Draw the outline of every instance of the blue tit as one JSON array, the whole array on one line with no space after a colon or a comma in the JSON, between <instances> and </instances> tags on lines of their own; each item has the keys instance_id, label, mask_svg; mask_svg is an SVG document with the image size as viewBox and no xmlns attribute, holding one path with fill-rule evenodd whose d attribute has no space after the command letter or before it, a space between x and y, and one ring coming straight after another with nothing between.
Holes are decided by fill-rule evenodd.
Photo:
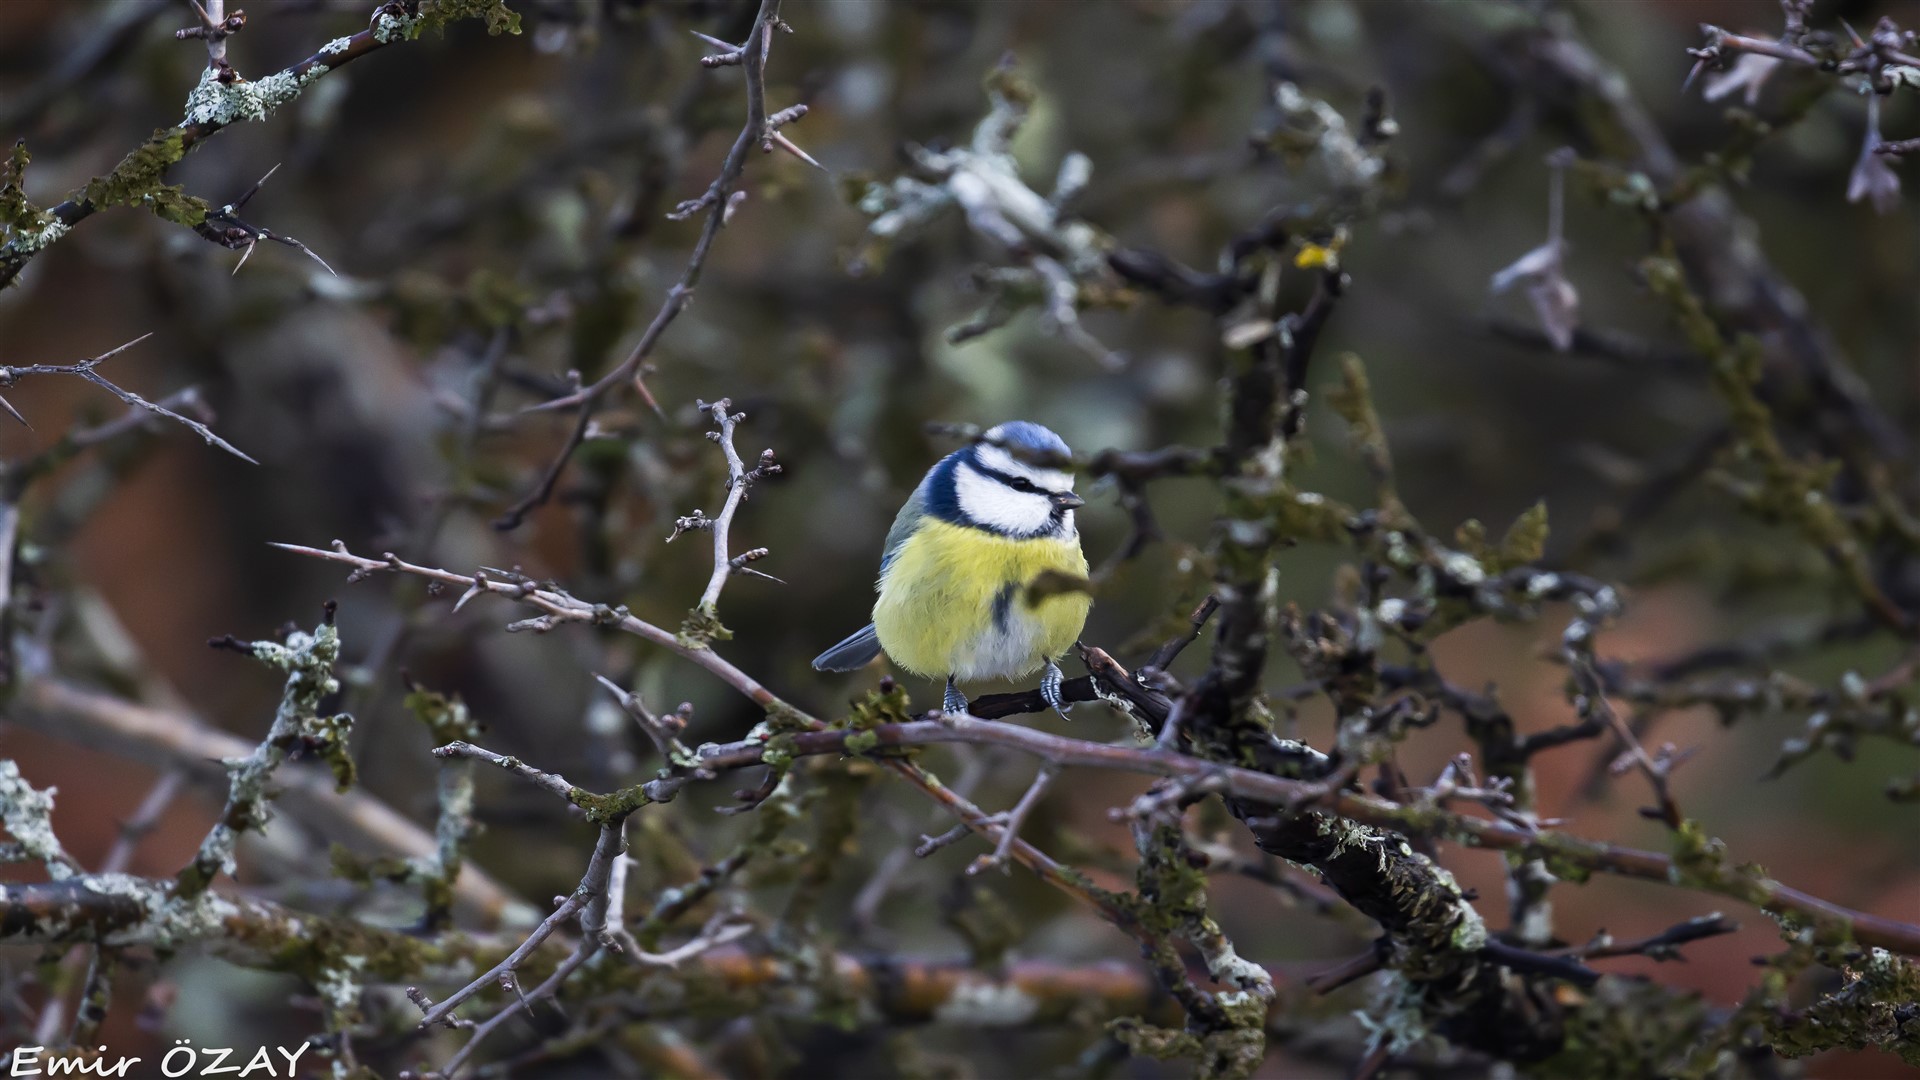
<instances>
[{"instance_id":1,"label":"blue tit","mask_svg":"<svg viewBox=\"0 0 1920 1080\"><path fill-rule=\"evenodd\" d=\"M1041 690L1049 704L1062 712L1060 658L1079 637L1092 602L1085 591L1027 590L1030 584L1049 571L1084 579L1088 571L1073 513L1085 501L1074 493L1072 473L1030 462L1065 459L1069 448L1057 434L1038 424L1014 420L991 429L982 441L947 456L931 469L901 509L885 541L872 622L814 659L815 670L850 671L868 664L883 651L897 666L928 678L946 677L943 711L963 713L968 705L955 680L1014 679L1044 668Z\"/></svg>"}]
</instances>

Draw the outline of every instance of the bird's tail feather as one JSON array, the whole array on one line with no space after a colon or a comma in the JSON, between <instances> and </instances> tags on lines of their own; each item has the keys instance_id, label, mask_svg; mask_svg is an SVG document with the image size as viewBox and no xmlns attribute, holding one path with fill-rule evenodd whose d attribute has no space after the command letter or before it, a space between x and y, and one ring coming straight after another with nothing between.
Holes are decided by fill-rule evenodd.
<instances>
[{"instance_id":1,"label":"bird's tail feather","mask_svg":"<svg viewBox=\"0 0 1920 1080\"><path fill-rule=\"evenodd\" d=\"M856 670L871 662L881 651L875 627L869 624L819 655L811 662L815 670L840 672Z\"/></svg>"}]
</instances>

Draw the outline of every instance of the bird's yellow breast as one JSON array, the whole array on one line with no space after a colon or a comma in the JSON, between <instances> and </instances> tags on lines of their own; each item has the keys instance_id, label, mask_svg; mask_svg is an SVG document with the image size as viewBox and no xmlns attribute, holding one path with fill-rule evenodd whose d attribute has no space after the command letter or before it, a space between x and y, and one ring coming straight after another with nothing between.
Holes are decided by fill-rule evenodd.
<instances>
[{"instance_id":1,"label":"bird's yellow breast","mask_svg":"<svg viewBox=\"0 0 1920 1080\"><path fill-rule=\"evenodd\" d=\"M1077 538L1014 539L937 520L927 520L899 548L881 580L873 620L880 645L895 664L919 675L967 680L1022 677L1064 653L1080 635L1092 602L1085 592L1055 592L1029 605L1025 587L1047 570L1084 577L1089 568Z\"/></svg>"}]
</instances>

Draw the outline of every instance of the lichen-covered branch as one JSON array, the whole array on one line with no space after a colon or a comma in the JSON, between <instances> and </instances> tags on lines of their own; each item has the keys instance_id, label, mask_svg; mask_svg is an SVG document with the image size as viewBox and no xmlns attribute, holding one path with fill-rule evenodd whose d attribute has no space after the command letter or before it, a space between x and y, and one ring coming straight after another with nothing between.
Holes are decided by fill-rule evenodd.
<instances>
[{"instance_id":1,"label":"lichen-covered branch","mask_svg":"<svg viewBox=\"0 0 1920 1080\"><path fill-rule=\"evenodd\" d=\"M12 283L34 257L94 213L117 206L141 206L167 221L191 226L203 221L215 207L164 182L169 170L206 139L237 122L262 120L300 96L312 83L330 71L391 44L409 40L458 18L484 17L491 33L518 33L519 17L498 0L389 0L375 8L368 29L329 42L306 59L276 73L249 82L228 65L209 65L187 98L182 123L156 131L147 142L127 155L106 175L95 179L57 205L44 211L18 204L5 216L6 238L0 245L0 289Z\"/></svg>"},{"instance_id":2,"label":"lichen-covered branch","mask_svg":"<svg viewBox=\"0 0 1920 1080\"><path fill-rule=\"evenodd\" d=\"M94 941L128 947L202 950L238 965L311 977L330 970L353 969L363 982L396 985L445 981L498 964L522 939L451 933L428 939L347 919L299 912L266 900L207 893L190 901L170 896L169 883L114 875L85 875L61 882L0 885L0 944L57 944ZM865 1023L946 1023L964 1026L1013 1026L1067 1023L1090 1010L1093 1017L1158 1014L1161 1000L1150 977L1131 964L1103 963L1081 966L1034 960L1013 961L998 973L979 972L966 963L899 956L840 953L827 958L828 969L845 994L864 1004ZM601 988L640 994L655 1015L734 1015L754 1004L805 1016L808 1010L793 964L754 949L722 945L683 959L678 978L662 982L654 968L608 963L595 973ZM551 971L570 947L549 940L529 954L530 970Z\"/></svg>"},{"instance_id":3,"label":"lichen-covered branch","mask_svg":"<svg viewBox=\"0 0 1920 1080\"><path fill-rule=\"evenodd\" d=\"M282 698L267 734L248 756L223 762L229 774L229 790L225 808L188 866L178 874L178 893L189 900L205 891L220 873L232 874L240 834L263 828L270 818L270 783L279 767L296 751L314 754L329 764L338 790L352 786L355 768L346 748L353 720L347 715L323 715L322 703L340 687L332 671L339 654L339 637L330 603L325 621L311 633L295 631L284 644L268 641L234 644L262 662L288 674Z\"/></svg>"}]
</instances>

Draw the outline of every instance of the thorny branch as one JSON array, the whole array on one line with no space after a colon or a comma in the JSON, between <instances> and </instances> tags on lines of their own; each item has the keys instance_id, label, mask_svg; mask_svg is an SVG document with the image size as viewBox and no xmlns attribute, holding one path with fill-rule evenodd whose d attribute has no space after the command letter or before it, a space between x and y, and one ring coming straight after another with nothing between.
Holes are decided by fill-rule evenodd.
<instances>
[{"instance_id":1,"label":"thorny branch","mask_svg":"<svg viewBox=\"0 0 1920 1080\"><path fill-rule=\"evenodd\" d=\"M728 469L725 500L719 515L707 518L699 511L676 522L675 537L687 529L706 529L712 532L714 569L698 605L698 611L709 617L716 615L719 595L731 573L739 572L775 581L779 580L746 564L767 555L767 548L752 549L736 557L731 554L729 543L730 529L737 510L745 500L752 484L765 477L782 471L771 450L764 450L753 468L746 467L734 445L734 433L739 422L745 418L745 413L731 413L731 400L723 398L713 403L699 402L699 408L711 417L717 429L707 435L723 449Z\"/></svg>"},{"instance_id":2,"label":"thorny branch","mask_svg":"<svg viewBox=\"0 0 1920 1080\"><path fill-rule=\"evenodd\" d=\"M876 727L866 732L819 729L792 733L790 753L800 756L844 752L850 737L882 747L904 747L952 742L976 742L1024 749L1054 765L1102 768L1204 782L1216 777L1222 792L1275 808L1308 802L1360 824L1451 838L1465 845L1553 858L1596 871L1661 882L1673 882L1679 864L1669 856L1567 837L1556 833L1396 803L1340 790L1328 791L1313 782L1208 762L1186 754L1110 746L1067 739L986 719L950 718ZM1692 883L1698 888L1742 899L1773 912L1798 914L1829 930L1908 955L1920 955L1920 927L1852 911L1783 885L1724 867ZM571 621L610 625L659 644L697 663L770 711L792 708L707 649L686 647L669 634L634 617L595 617L593 606L560 593L485 580L486 591L500 592ZM282 544L283 550L355 566L361 572L395 571L453 584L470 584L474 579L397 560L366 559L341 550L329 551ZM743 768L762 764L768 736L694 751L700 771ZM982 826L997 838L1003 826L993 822ZM999 713L992 698L984 698L986 709Z\"/></svg>"},{"instance_id":3,"label":"thorny branch","mask_svg":"<svg viewBox=\"0 0 1920 1080\"><path fill-rule=\"evenodd\" d=\"M179 423L198 434L204 441L252 464L259 463L217 435L204 423L181 414L161 403L156 403L123 388L107 379L96 370L99 364L147 339L148 334L94 357L69 365L17 365L0 367L0 388L11 387L23 376L56 374L76 376L104 389L130 406ZM0 405L24 425L27 421L4 397L0 397Z\"/></svg>"},{"instance_id":4,"label":"thorny branch","mask_svg":"<svg viewBox=\"0 0 1920 1080\"><path fill-rule=\"evenodd\" d=\"M120 161L110 173L92 181L60 203L39 214L34 228L8 220L6 241L0 245L0 289L12 284L30 261L87 217L116 206L144 206L166 220L195 227L203 222L215 208L163 183L169 170L206 139L232 125L247 120L260 121L298 97L312 83L330 71L391 44L416 38L424 29L443 25L448 16L437 6L429 14L420 13L418 3L389 0L375 8L367 30L332 41L304 60L274 74L251 82L243 78L224 60L226 34L207 35L210 61L198 85L188 97L185 115L179 125L162 129ZM518 29L517 15L490 22L490 30ZM220 23L229 28L234 15Z\"/></svg>"},{"instance_id":5,"label":"thorny branch","mask_svg":"<svg viewBox=\"0 0 1920 1080\"><path fill-rule=\"evenodd\" d=\"M724 55L738 55L737 63L747 74L747 119L711 184L700 197L680 203L668 217L681 220L705 210L708 216L678 281L668 289L665 300L627 357L594 382L565 395L529 407L529 411L577 410L578 415L563 446L534 489L496 520L496 527L506 532L518 527L530 512L549 501L558 478L584 438L593 415L611 391L637 377L667 328L690 305L717 236L730 219L735 198L745 194L738 189L751 147L773 141L782 146L791 145L769 125L765 100L764 73L775 27L788 28L779 18L780 0L762 0L745 46ZM786 109L782 124L802 115Z\"/></svg>"}]
</instances>

